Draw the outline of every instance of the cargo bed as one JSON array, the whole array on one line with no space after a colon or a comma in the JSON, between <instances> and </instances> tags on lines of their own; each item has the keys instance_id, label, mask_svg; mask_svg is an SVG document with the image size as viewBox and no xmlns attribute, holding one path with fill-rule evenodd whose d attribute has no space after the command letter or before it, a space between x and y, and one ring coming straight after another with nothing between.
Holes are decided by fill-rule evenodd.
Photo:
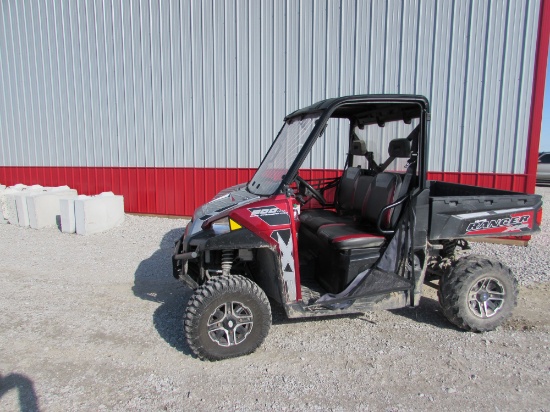
<instances>
[{"instance_id":1,"label":"cargo bed","mask_svg":"<svg viewBox=\"0 0 550 412\"><path fill-rule=\"evenodd\" d=\"M501 190L436 181L428 181L428 186L430 193L430 219L428 235L429 240L467 238L479 236L503 237L528 235L540 231L540 224L542 216L542 197L536 194L531 195Z\"/></svg>"}]
</instances>

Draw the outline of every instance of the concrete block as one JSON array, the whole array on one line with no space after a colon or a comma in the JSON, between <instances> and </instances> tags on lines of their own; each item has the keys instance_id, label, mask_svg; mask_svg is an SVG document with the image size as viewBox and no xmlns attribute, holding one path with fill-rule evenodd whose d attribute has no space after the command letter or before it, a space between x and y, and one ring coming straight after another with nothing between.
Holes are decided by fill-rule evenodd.
<instances>
[{"instance_id":1,"label":"concrete block","mask_svg":"<svg viewBox=\"0 0 550 412\"><path fill-rule=\"evenodd\" d=\"M49 188L46 192L33 194L27 197L27 205L30 227L34 229L41 229L47 227L56 227L61 216L60 207L60 200L70 198L74 198L78 195L76 190L68 188L68 186L58 188Z\"/></svg>"},{"instance_id":2,"label":"concrete block","mask_svg":"<svg viewBox=\"0 0 550 412\"><path fill-rule=\"evenodd\" d=\"M115 195L111 192L106 192L96 196L85 198L78 198L74 200L76 234L85 235L106 231L123 223L124 219L124 201L123 196Z\"/></svg>"},{"instance_id":3,"label":"concrete block","mask_svg":"<svg viewBox=\"0 0 550 412\"><path fill-rule=\"evenodd\" d=\"M14 194L15 202L17 213L17 217L18 225L22 227L29 227L30 223L29 217L27 200L29 196L39 193L44 193L47 189L43 187L38 185L34 185Z\"/></svg>"},{"instance_id":4,"label":"concrete block","mask_svg":"<svg viewBox=\"0 0 550 412\"><path fill-rule=\"evenodd\" d=\"M9 188L16 190L16 191L20 191L24 190L29 186L22 184L17 184L12 186Z\"/></svg>"},{"instance_id":5,"label":"concrete block","mask_svg":"<svg viewBox=\"0 0 550 412\"><path fill-rule=\"evenodd\" d=\"M76 189L71 189L69 186L65 185L64 186L54 187L49 187L45 189L50 193L54 193L70 191L75 191L76 193Z\"/></svg>"},{"instance_id":6,"label":"concrete block","mask_svg":"<svg viewBox=\"0 0 550 412\"><path fill-rule=\"evenodd\" d=\"M10 224L15 225L19 225L16 203L16 195L21 192L14 191L5 195L5 202L3 202L3 211L4 215Z\"/></svg>"},{"instance_id":7,"label":"concrete block","mask_svg":"<svg viewBox=\"0 0 550 412\"><path fill-rule=\"evenodd\" d=\"M6 187L5 185L0 185L0 224L7 224L8 222L8 220L4 217L3 208L3 203L1 199L3 198Z\"/></svg>"},{"instance_id":8,"label":"concrete block","mask_svg":"<svg viewBox=\"0 0 550 412\"><path fill-rule=\"evenodd\" d=\"M75 208L75 200L89 198L89 196L84 195L80 195L75 198L61 198L60 201L61 230L64 233L76 233Z\"/></svg>"},{"instance_id":9,"label":"concrete block","mask_svg":"<svg viewBox=\"0 0 550 412\"><path fill-rule=\"evenodd\" d=\"M15 194L21 192L22 189L27 186L21 185L17 185L10 187L6 188L0 195L1 213L4 220L11 224L18 225L18 221L17 212L15 201Z\"/></svg>"},{"instance_id":10,"label":"concrete block","mask_svg":"<svg viewBox=\"0 0 550 412\"><path fill-rule=\"evenodd\" d=\"M28 194L23 192L18 193L14 194L15 205L16 207L17 225L24 227L29 227L29 222L27 204L26 199L27 201ZM13 223L10 221L11 225L16 223Z\"/></svg>"},{"instance_id":11,"label":"concrete block","mask_svg":"<svg viewBox=\"0 0 550 412\"><path fill-rule=\"evenodd\" d=\"M22 190L27 191L33 191L37 192L42 191L46 191L52 188L48 187L44 187L40 185L30 185L32 186L28 186Z\"/></svg>"}]
</instances>

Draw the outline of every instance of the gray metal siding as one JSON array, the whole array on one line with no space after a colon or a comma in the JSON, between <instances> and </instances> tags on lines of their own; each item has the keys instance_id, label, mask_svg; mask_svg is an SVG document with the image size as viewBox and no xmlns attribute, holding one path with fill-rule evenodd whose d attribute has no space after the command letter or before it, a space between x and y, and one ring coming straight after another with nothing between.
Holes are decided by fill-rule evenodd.
<instances>
[{"instance_id":1,"label":"gray metal siding","mask_svg":"<svg viewBox=\"0 0 550 412\"><path fill-rule=\"evenodd\" d=\"M535 0L479 1L394 0L382 1L327 0L277 1L152 1L114 0L96 1L2 0L0 14L0 160L4 166L110 166L246 168L257 166L280 127L284 114L330 96L367 93L410 93L427 95L432 105L431 139L429 169L435 171L524 173L540 2ZM345 147L316 146L308 166L322 168L342 167ZM327 130L327 137L347 132L338 122ZM376 131L386 140L403 128Z\"/></svg>"}]
</instances>

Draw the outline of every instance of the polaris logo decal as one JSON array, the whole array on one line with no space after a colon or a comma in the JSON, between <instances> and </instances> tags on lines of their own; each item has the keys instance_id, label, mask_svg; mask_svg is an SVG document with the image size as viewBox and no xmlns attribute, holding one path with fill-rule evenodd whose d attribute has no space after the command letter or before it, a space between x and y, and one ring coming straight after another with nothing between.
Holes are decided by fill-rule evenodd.
<instances>
[{"instance_id":1,"label":"polaris logo decal","mask_svg":"<svg viewBox=\"0 0 550 412\"><path fill-rule=\"evenodd\" d=\"M524 230L529 230L533 227L530 221L532 214L527 214L523 215L520 214L514 215L505 218L489 219L481 219L469 224L466 229L466 233L471 234L488 234L520 232Z\"/></svg>"},{"instance_id":2,"label":"polaris logo decal","mask_svg":"<svg viewBox=\"0 0 550 412\"><path fill-rule=\"evenodd\" d=\"M290 218L287 212L275 206L266 206L268 207L252 208L248 209L251 213L251 217L258 217L266 223L271 226L275 226L282 225L290 223Z\"/></svg>"}]
</instances>

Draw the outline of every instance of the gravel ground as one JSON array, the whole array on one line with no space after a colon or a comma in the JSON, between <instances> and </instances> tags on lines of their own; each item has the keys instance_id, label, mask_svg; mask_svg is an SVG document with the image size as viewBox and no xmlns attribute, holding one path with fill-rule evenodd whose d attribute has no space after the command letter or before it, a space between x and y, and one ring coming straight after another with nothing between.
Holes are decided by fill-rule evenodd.
<instances>
[{"instance_id":1,"label":"gravel ground","mask_svg":"<svg viewBox=\"0 0 550 412\"><path fill-rule=\"evenodd\" d=\"M263 346L250 356L215 363L203 362L192 357L182 335L181 319L190 291L171 277L170 256L174 239L179 236L186 221L148 217L128 216L124 225L112 231L86 237L64 234L54 229L38 231L6 225L0 226L0 410L242 410L388 410L550 410L550 302L550 229L546 218L542 234L534 237L528 248L481 244L473 245L474 252L498 257L513 269L521 283L519 304L513 318L499 330L481 335L459 331L447 322L441 314L434 291L428 288L419 308L369 313L365 315L302 321L287 321L281 309L274 306L274 324ZM550 204L550 188L537 188L545 196L546 204Z\"/></svg>"}]
</instances>

